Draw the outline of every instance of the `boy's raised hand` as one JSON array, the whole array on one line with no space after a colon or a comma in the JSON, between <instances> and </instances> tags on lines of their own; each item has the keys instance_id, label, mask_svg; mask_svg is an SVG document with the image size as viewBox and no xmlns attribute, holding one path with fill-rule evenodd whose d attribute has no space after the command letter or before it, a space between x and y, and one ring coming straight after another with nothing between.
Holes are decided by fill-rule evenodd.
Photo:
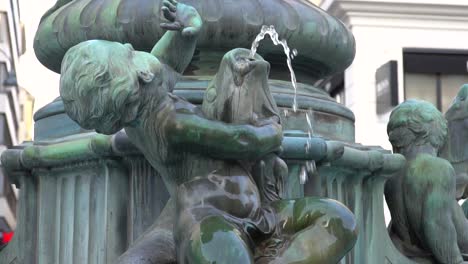
<instances>
[{"instance_id":1,"label":"boy's raised hand","mask_svg":"<svg viewBox=\"0 0 468 264\"><path fill-rule=\"evenodd\" d=\"M184 37L190 37L198 35L202 25L202 20L196 9L191 6L179 3L175 0L164 0L163 5L161 9L164 15L164 18L170 22L168 23L161 23L160 26L167 30L176 31L180 31Z\"/></svg>"}]
</instances>

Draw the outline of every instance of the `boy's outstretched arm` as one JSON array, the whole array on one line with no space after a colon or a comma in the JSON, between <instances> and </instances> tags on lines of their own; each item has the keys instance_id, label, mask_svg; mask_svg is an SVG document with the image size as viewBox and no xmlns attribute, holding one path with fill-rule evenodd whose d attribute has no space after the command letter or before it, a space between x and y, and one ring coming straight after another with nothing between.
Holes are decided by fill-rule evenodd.
<instances>
[{"instance_id":1,"label":"boy's outstretched arm","mask_svg":"<svg viewBox=\"0 0 468 264\"><path fill-rule=\"evenodd\" d=\"M163 5L161 9L165 17L170 23L161 23L161 27L168 30L156 44L152 50L151 53L157 57L160 61L169 66L179 73L183 73L190 62L194 53L198 36L202 25L202 20L196 9L191 6L179 3L175 0L164 0Z\"/></svg>"},{"instance_id":2,"label":"boy's outstretched arm","mask_svg":"<svg viewBox=\"0 0 468 264\"><path fill-rule=\"evenodd\" d=\"M232 159L236 160L243 159L250 159L255 160L280 149L283 137L281 126L274 122L258 127L247 125L241 125L227 124L219 121L209 120L195 114L185 113L178 113L168 118L165 124L165 130L166 138L173 148L210 156L216 159Z\"/></svg>"}]
</instances>

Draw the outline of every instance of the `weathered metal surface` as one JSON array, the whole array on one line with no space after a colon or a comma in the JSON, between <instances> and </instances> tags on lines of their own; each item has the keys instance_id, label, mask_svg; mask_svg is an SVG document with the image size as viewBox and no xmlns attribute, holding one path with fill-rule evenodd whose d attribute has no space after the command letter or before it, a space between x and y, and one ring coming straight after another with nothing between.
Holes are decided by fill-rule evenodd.
<instances>
[{"instance_id":1,"label":"weathered metal surface","mask_svg":"<svg viewBox=\"0 0 468 264\"><path fill-rule=\"evenodd\" d=\"M393 221L389 229L389 233L396 247L406 256L417 262L429 262L453 264L463 263L468 252L468 222L461 208L456 199L457 187L456 189L457 175L452 165L446 160L438 157L441 149L447 141L447 121L437 108L429 102L411 99L400 104L392 111L387 128L389 139L395 152L404 155L407 162L405 167L386 183L385 190L385 195Z\"/></svg>"},{"instance_id":2,"label":"weathered metal surface","mask_svg":"<svg viewBox=\"0 0 468 264\"><path fill-rule=\"evenodd\" d=\"M460 89L457 95L454 99L450 107L445 114L445 117L448 121L448 137L447 142L441 152L441 156L450 162L455 169L457 180L457 199L464 199L468 198L468 133L468 84L464 84Z\"/></svg>"},{"instance_id":3,"label":"weathered metal surface","mask_svg":"<svg viewBox=\"0 0 468 264\"><path fill-rule=\"evenodd\" d=\"M294 63L299 83L297 112L291 111L293 95L281 50L267 43L258 50L272 66L268 83L279 108L284 134L281 156L289 167L284 198L300 198L310 195L319 195L339 200L354 211L361 234L355 248L341 263L394 263L411 264L394 247L387 233L383 216L383 190L385 182L404 166L406 160L400 155L393 155L377 149L354 144L354 115L349 109L335 102L325 93L311 86L316 80L345 69L353 60L355 49L354 38L342 23L306 1L297 0L285 1L200 1L186 0L201 13L204 25L200 33L197 50L185 74L195 76L180 81L173 92L198 105L202 104L205 90L225 52L233 48L248 47L263 24L272 24L298 53ZM167 208L161 212L170 196L162 178L169 176L158 174L123 132L110 136L104 136L81 128L66 115L60 99L36 113L36 142L5 152L2 161L10 175L21 188L19 225L17 235L11 244L0 253L0 263L114 263L119 255L129 249L118 261L126 264L130 261L143 261L139 256L152 256L148 252L161 250L169 263L174 263L175 247L172 238L173 222L173 203L169 202ZM43 17L35 41L35 51L41 62L58 73L64 53L71 47L87 39L102 39L130 43L138 50L150 51L164 32L159 26L162 1L132 0L61 0ZM299 175L312 160L317 162L318 172L309 172L307 184L301 185ZM179 58L185 60L189 53L185 48ZM208 233L214 230L211 226L203 226L204 231ZM46 243L47 233L52 237L54 243ZM306 113L311 121L312 131L307 123ZM160 241L169 242L152 249ZM302 243L314 250L313 243ZM286 202L279 205L289 208ZM310 263L321 261L313 258ZM154 222L161 213L160 221Z\"/></svg>"},{"instance_id":4,"label":"weathered metal surface","mask_svg":"<svg viewBox=\"0 0 468 264\"><path fill-rule=\"evenodd\" d=\"M322 180L322 187L323 195L341 201L353 211L356 216L360 233L358 240L353 250L341 263L387 263L410 264L414 263L403 256L394 246L386 230L383 207L383 190L386 181L402 168L405 164L405 160L402 155L385 154L385 151L355 149L351 146L345 146L343 155L330 163L319 166L319 170Z\"/></svg>"},{"instance_id":5,"label":"weathered metal surface","mask_svg":"<svg viewBox=\"0 0 468 264\"><path fill-rule=\"evenodd\" d=\"M463 207L464 212L466 217L468 218L468 201L465 201L462 207Z\"/></svg>"},{"instance_id":6,"label":"weathered metal surface","mask_svg":"<svg viewBox=\"0 0 468 264\"><path fill-rule=\"evenodd\" d=\"M163 208L169 196L160 177L122 133L112 136L107 136L94 133L88 133L46 141L39 141L34 145L29 144L19 149L7 150L2 157L2 163L21 189L20 208L18 232L11 244L0 253L0 260L16 259L28 261L28 263L112 263L121 254L151 226ZM300 168L301 164L297 159L305 150L301 147L310 139L303 133L289 132L285 138L282 156L287 159L292 169L290 175L291 181L288 193L290 198L303 196L302 186L299 182L298 172L294 168ZM325 162L336 154L330 153L325 140L314 137L311 142L313 150L306 159L314 158ZM22 249L28 247L27 240L31 248L37 254L30 254Z\"/></svg>"},{"instance_id":7,"label":"weathered metal surface","mask_svg":"<svg viewBox=\"0 0 468 264\"><path fill-rule=\"evenodd\" d=\"M298 55L294 62L299 82L312 84L316 80L344 70L352 63L355 51L355 43L352 34L340 21L309 2L297 0L284 1L280 0L262 1L243 0L239 1L207 0L199 1L187 0L181 2L193 6L200 12L204 25L201 31L196 53L187 72L192 75L213 75L217 69L212 64L218 64L225 52L234 48L248 48L263 25L274 25L278 33L287 40L290 46L298 50ZM80 42L91 39L103 39L125 43L131 43L137 50L150 51L155 43L162 37L164 31L159 25L162 19L160 11L163 1L131 0L115 0L111 1L91 0L61 0L43 17L35 38L34 46L37 57L49 69L59 72L62 59L67 50ZM263 43L259 49L259 53L272 64L272 78L288 80L283 51L269 43Z\"/></svg>"},{"instance_id":8,"label":"weathered metal surface","mask_svg":"<svg viewBox=\"0 0 468 264\"><path fill-rule=\"evenodd\" d=\"M299 130L307 133L309 129L306 119L306 113L310 116L313 131L313 135L333 140L338 140L348 142L354 142L354 116L352 112L343 105L337 103L324 92L309 85L299 84L297 96L298 110L296 113L292 111L293 95L293 90L289 82L270 80L269 84L271 88L273 96L279 108L279 112L282 119L284 130ZM81 133L87 133L89 130L82 129L65 114L62 101L58 98L51 105L39 110L35 115L35 134L36 140L43 140ZM174 93L186 99L190 102L196 105L201 105L203 100L204 92L209 82L206 78L185 78L176 84Z\"/></svg>"},{"instance_id":9,"label":"weathered metal surface","mask_svg":"<svg viewBox=\"0 0 468 264\"><path fill-rule=\"evenodd\" d=\"M95 160L78 162L53 168L38 168L13 172L18 174L18 185L21 189L17 232L11 243L0 254L0 263L36 263L40 264L59 263L111 263L126 250L126 233L120 231L125 229L127 213L127 175L120 165L111 160Z\"/></svg>"},{"instance_id":10,"label":"weathered metal surface","mask_svg":"<svg viewBox=\"0 0 468 264\"><path fill-rule=\"evenodd\" d=\"M77 136L50 141L35 142L39 145L27 145L22 148L9 150L2 156L2 163L20 189L19 220L17 232L13 240L0 254L0 263L51 263L113 263L127 248L138 237L151 225L164 206L169 196L159 176L141 155L125 153L125 159L122 163L123 155L112 152L112 137L93 133L82 136Z\"/></svg>"},{"instance_id":11,"label":"weathered metal surface","mask_svg":"<svg viewBox=\"0 0 468 264\"><path fill-rule=\"evenodd\" d=\"M150 164L140 155L136 155L132 156L128 156L124 158L127 164L129 165L131 173L129 187L127 190L133 196L128 200L128 208L129 216L128 221L133 224L127 225L128 235L128 244L130 245L143 235L147 230L156 220L165 206L170 197L161 178Z\"/></svg>"}]
</instances>

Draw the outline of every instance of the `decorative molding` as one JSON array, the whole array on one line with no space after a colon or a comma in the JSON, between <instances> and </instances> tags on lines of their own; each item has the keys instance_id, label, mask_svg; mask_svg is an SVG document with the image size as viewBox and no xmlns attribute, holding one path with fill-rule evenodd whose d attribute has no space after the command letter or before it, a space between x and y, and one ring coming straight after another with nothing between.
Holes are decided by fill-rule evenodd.
<instances>
[{"instance_id":1,"label":"decorative molding","mask_svg":"<svg viewBox=\"0 0 468 264\"><path fill-rule=\"evenodd\" d=\"M339 18L349 26L363 25L376 26L384 26L414 28L449 29L467 29L468 21L468 3L464 3L457 1L428 0L424 1L406 0L378 0L374 1L366 0L328 0L321 5L327 12ZM371 24L367 23L372 20ZM432 23L425 23L430 21Z\"/></svg>"},{"instance_id":2,"label":"decorative molding","mask_svg":"<svg viewBox=\"0 0 468 264\"><path fill-rule=\"evenodd\" d=\"M48 145L26 144L20 147L4 151L1 157L1 163L8 173L19 171L27 171L34 169L56 167L66 167L71 165L76 166L84 162L96 161L105 158L118 158L132 156L141 156L140 152L130 141L125 133L122 131L112 136L93 133L86 134L86 136L78 135L70 137L65 141L58 141ZM315 137L309 138L306 133L291 131L286 131L283 140L283 150L280 156L285 159L326 161L330 159L335 159L343 153L343 146L333 141L327 141L323 138ZM310 144L310 151L304 148L305 144Z\"/></svg>"}]
</instances>

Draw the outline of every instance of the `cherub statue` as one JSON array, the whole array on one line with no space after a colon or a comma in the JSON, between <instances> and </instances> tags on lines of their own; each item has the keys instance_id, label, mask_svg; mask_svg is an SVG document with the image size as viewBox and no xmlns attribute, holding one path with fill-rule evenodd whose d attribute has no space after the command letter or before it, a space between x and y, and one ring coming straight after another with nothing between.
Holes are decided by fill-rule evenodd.
<instances>
[{"instance_id":1,"label":"cherub statue","mask_svg":"<svg viewBox=\"0 0 468 264\"><path fill-rule=\"evenodd\" d=\"M468 263L464 257L468 252L468 221L465 217L462 209L456 200L456 181L455 172L451 164L444 159L438 158L438 154L447 137L447 122L441 113L430 103L417 100L408 100L395 108L391 114L387 129L394 152L404 155L407 161L405 169L396 177L389 180L385 188L385 195L392 217L392 221L389 230L392 239L399 250L409 258L419 263L438 263L451 264Z\"/></svg>"},{"instance_id":2,"label":"cherub statue","mask_svg":"<svg viewBox=\"0 0 468 264\"><path fill-rule=\"evenodd\" d=\"M464 199L468 198L468 118L468 85L463 85L460 90L449 109L445 114L445 116L448 121L448 140L441 156L451 162L455 170L457 178L457 199Z\"/></svg>"},{"instance_id":3,"label":"cherub statue","mask_svg":"<svg viewBox=\"0 0 468 264\"><path fill-rule=\"evenodd\" d=\"M337 263L352 247L356 240L356 227L353 215L344 205L328 199L308 198L293 200L282 200L268 206L262 206L257 186L240 160L258 160L280 148L282 137L281 126L275 122L266 122L257 126L246 124L230 124L206 118L198 107L172 94L177 72L182 73L193 55L202 20L195 9L172 0L166 0L162 9L169 22L160 25L168 30L150 53L135 51L130 45L100 40L86 41L75 46L67 52L62 63L60 90L67 114L82 127L106 134L112 134L124 128L128 136L162 177L175 204L171 213L161 215L172 228L173 239L163 236L155 236L156 241L142 239L119 263L175 263L175 258L150 246L158 244L171 245L174 241L177 263ZM144 254L132 259L131 254Z\"/></svg>"}]
</instances>

